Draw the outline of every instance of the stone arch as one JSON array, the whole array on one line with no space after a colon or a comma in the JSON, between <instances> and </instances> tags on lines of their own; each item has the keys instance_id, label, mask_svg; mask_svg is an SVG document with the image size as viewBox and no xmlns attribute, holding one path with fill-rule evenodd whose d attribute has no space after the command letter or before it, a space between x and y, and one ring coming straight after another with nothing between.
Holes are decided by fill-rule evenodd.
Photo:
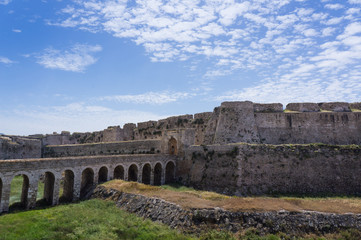
<instances>
[{"instance_id":1,"label":"stone arch","mask_svg":"<svg viewBox=\"0 0 361 240\"><path fill-rule=\"evenodd\" d=\"M44 202L46 205L52 205L53 201L54 193L55 175L51 172L47 171L44 175L44 192L43 196Z\"/></svg>"},{"instance_id":2,"label":"stone arch","mask_svg":"<svg viewBox=\"0 0 361 240\"><path fill-rule=\"evenodd\" d=\"M94 186L94 173L93 169L89 168L85 168L87 169L83 170L81 178L80 199L86 199L92 191Z\"/></svg>"},{"instance_id":3,"label":"stone arch","mask_svg":"<svg viewBox=\"0 0 361 240\"><path fill-rule=\"evenodd\" d=\"M124 180L124 167L122 165L118 165L114 170L114 173L113 178L116 179L120 179Z\"/></svg>"},{"instance_id":4,"label":"stone arch","mask_svg":"<svg viewBox=\"0 0 361 240\"><path fill-rule=\"evenodd\" d=\"M177 140L173 137L172 136L168 143L168 151L170 155L177 155L178 151L177 146Z\"/></svg>"},{"instance_id":5,"label":"stone arch","mask_svg":"<svg viewBox=\"0 0 361 240\"><path fill-rule=\"evenodd\" d=\"M165 181L166 185L167 183L171 183L175 181L175 163L173 161L169 161L166 165L165 172Z\"/></svg>"},{"instance_id":6,"label":"stone arch","mask_svg":"<svg viewBox=\"0 0 361 240\"><path fill-rule=\"evenodd\" d=\"M17 181L17 177L20 176L22 177L22 187L21 194L18 202L15 195L14 197L13 195L13 191L14 191L13 187L14 186L10 186L10 197L9 202L11 206L9 207L12 208L21 208L26 209L28 204L29 198L28 200L29 184L30 184L28 175L24 173L17 173L12 179L10 183L12 185L14 181ZM12 198L15 198L15 200L12 200Z\"/></svg>"},{"instance_id":7,"label":"stone arch","mask_svg":"<svg viewBox=\"0 0 361 240\"><path fill-rule=\"evenodd\" d=\"M149 163L145 163L147 164L144 164L142 172L142 183L146 184L150 184L151 180L151 165Z\"/></svg>"},{"instance_id":8,"label":"stone arch","mask_svg":"<svg viewBox=\"0 0 361 240\"><path fill-rule=\"evenodd\" d=\"M100 168L98 174L98 183L102 183L107 181L108 179L108 168L104 166Z\"/></svg>"},{"instance_id":9,"label":"stone arch","mask_svg":"<svg viewBox=\"0 0 361 240\"><path fill-rule=\"evenodd\" d=\"M161 163L157 163L154 168L154 185L158 185L157 186L161 185L162 179L162 165Z\"/></svg>"},{"instance_id":10,"label":"stone arch","mask_svg":"<svg viewBox=\"0 0 361 240\"><path fill-rule=\"evenodd\" d=\"M62 183L63 191L62 195L59 200L61 202L69 202L73 201L74 193L74 172L71 170L65 170L62 174Z\"/></svg>"},{"instance_id":11,"label":"stone arch","mask_svg":"<svg viewBox=\"0 0 361 240\"><path fill-rule=\"evenodd\" d=\"M128 172L128 180L131 181L135 181L135 183L138 179L138 168L136 164L133 164L129 167Z\"/></svg>"}]
</instances>

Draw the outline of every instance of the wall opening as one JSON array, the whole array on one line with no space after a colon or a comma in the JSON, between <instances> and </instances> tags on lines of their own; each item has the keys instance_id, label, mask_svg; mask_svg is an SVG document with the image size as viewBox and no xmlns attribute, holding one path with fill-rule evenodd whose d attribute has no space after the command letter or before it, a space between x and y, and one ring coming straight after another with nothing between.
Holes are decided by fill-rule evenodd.
<instances>
[{"instance_id":1,"label":"wall opening","mask_svg":"<svg viewBox=\"0 0 361 240\"><path fill-rule=\"evenodd\" d=\"M98 178L98 183L102 183L107 181L108 179L108 171L107 167L104 166L99 169Z\"/></svg>"},{"instance_id":2,"label":"wall opening","mask_svg":"<svg viewBox=\"0 0 361 240\"><path fill-rule=\"evenodd\" d=\"M114 170L114 173L113 178L115 179L119 179L124 180L124 167L121 165L117 166Z\"/></svg>"},{"instance_id":3,"label":"wall opening","mask_svg":"<svg viewBox=\"0 0 361 240\"><path fill-rule=\"evenodd\" d=\"M177 142L175 138L173 137L172 136L168 143L168 147L169 151L168 151L170 155L176 155L178 152L177 146Z\"/></svg>"},{"instance_id":4,"label":"wall opening","mask_svg":"<svg viewBox=\"0 0 361 240\"><path fill-rule=\"evenodd\" d=\"M74 191L74 175L73 171L69 170L67 170L62 173L62 175L61 184L59 196L62 196L59 198L59 202L71 202L73 201Z\"/></svg>"},{"instance_id":5,"label":"wall opening","mask_svg":"<svg viewBox=\"0 0 361 240\"><path fill-rule=\"evenodd\" d=\"M44 203L47 205L52 205L53 202L54 190L55 177L53 173L49 172L46 172L44 178Z\"/></svg>"},{"instance_id":6,"label":"wall opening","mask_svg":"<svg viewBox=\"0 0 361 240\"><path fill-rule=\"evenodd\" d=\"M173 183L175 180L175 164L172 162L168 162L166 166L166 173L165 182L166 184L171 183Z\"/></svg>"},{"instance_id":7,"label":"wall opening","mask_svg":"<svg viewBox=\"0 0 361 240\"><path fill-rule=\"evenodd\" d=\"M154 185L158 186L161 185L162 171L162 165L159 163L158 162L155 166L154 171Z\"/></svg>"},{"instance_id":8,"label":"wall opening","mask_svg":"<svg viewBox=\"0 0 361 240\"><path fill-rule=\"evenodd\" d=\"M134 164L133 164L129 167L128 174L128 180L131 181L135 181L135 183L138 179L138 167Z\"/></svg>"},{"instance_id":9,"label":"wall opening","mask_svg":"<svg viewBox=\"0 0 361 240\"><path fill-rule=\"evenodd\" d=\"M151 168L150 163L149 165L148 163L143 166L142 178L142 182L145 184L150 184L151 176Z\"/></svg>"},{"instance_id":10,"label":"wall opening","mask_svg":"<svg viewBox=\"0 0 361 240\"><path fill-rule=\"evenodd\" d=\"M14 177L11 183L10 196L9 202L10 208L10 210L15 209L23 209L27 207L28 200L29 182L29 177L24 174L20 175L18 175Z\"/></svg>"},{"instance_id":11,"label":"wall opening","mask_svg":"<svg viewBox=\"0 0 361 240\"><path fill-rule=\"evenodd\" d=\"M94 171L90 168L86 168L82 173L81 185L80 194L80 199L87 199L91 194L94 188Z\"/></svg>"}]
</instances>

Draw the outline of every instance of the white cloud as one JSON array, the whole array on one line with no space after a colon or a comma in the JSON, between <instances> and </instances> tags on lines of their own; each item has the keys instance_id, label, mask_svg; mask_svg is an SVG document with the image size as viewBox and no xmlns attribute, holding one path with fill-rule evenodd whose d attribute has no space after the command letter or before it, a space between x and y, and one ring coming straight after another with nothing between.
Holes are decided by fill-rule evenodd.
<instances>
[{"instance_id":1,"label":"white cloud","mask_svg":"<svg viewBox=\"0 0 361 240\"><path fill-rule=\"evenodd\" d=\"M46 48L43 52L39 54L37 62L47 68L54 69L58 69L68 71L79 72L83 72L88 65L94 64L97 60L93 55L93 54L102 50L102 47L99 45L95 45L77 44L67 50L59 50L52 48Z\"/></svg>"},{"instance_id":2,"label":"white cloud","mask_svg":"<svg viewBox=\"0 0 361 240\"><path fill-rule=\"evenodd\" d=\"M327 4L326 3L325 8L334 10L338 10L344 8L344 6L340 4Z\"/></svg>"},{"instance_id":3,"label":"white cloud","mask_svg":"<svg viewBox=\"0 0 361 240\"><path fill-rule=\"evenodd\" d=\"M250 0L240 1L228 0L224 1L218 0L207 1L195 0L174 1L158 0L137 0L129 4L125 1L94 1L89 2L78 1L63 10L63 14L58 21L54 21L49 24L86 30L93 32L106 32L116 37L129 39L139 45L143 46L151 61L158 62L187 61L192 62L196 60L199 66L189 67L203 72L202 77L210 82L222 76L229 75L240 81L249 73L253 78L250 82L264 81L255 87L241 92L252 98L253 89L259 90L258 86L266 87L271 86L270 91L266 91L258 96L267 99L273 99L272 86L281 97L287 95L283 88L291 88L302 97L302 91L307 90L307 97L317 96L317 91L334 88L328 86L339 86L339 82L345 82L344 86L352 87L361 72L360 53L358 14L361 10L357 6L349 4L358 4L360 0L351 0L338 3L327 0L320 1L321 7L316 7L313 1L294 0ZM119 101L138 102L149 102L147 94L119 96ZM349 81L340 75L351 70L354 71ZM163 100L154 100L154 102L173 101L164 96ZM303 85L310 85L310 90ZM206 61L206 67L201 66Z\"/></svg>"},{"instance_id":4,"label":"white cloud","mask_svg":"<svg viewBox=\"0 0 361 240\"><path fill-rule=\"evenodd\" d=\"M20 33L23 32L19 29L13 29L12 31L16 33Z\"/></svg>"},{"instance_id":5,"label":"white cloud","mask_svg":"<svg viewBox=\"0 0 361 240\"><path fill-rule=\"evenodd\" d=\"M348 0L349 3L354 4L361 4L361 0Z\"/></svg>"},{"instance_id":6,"label":"white cloud","mask_svg":"<svg viewBox=\"0 0 361 240\"><path fill-rule=\"evenodd\" d=\"M322 30L322 36L331 36L336 30L336 28L328 27Z\"/></svg>"},{"instance_id":7,"label":"white cloud","mask_svg":"<svg viewBox=\"0 0 361 240\"><path fill-rule=\"evenodd\" d=\"M345 29L343 34L338 36L337 38L340 39L344 39L356 34L361 33L361 22L354 22L350 24L345 28Z\"/></svg>"},{"instance_id":8,"label":"white cloud","mask_svg":"<svg viewBox=\"0 0 361 240\"><path fill-rule=\"evenodd\" d=\"M9 4L12 0L0 0L0 5L5 5Z\"/></svg>"},{"instance_id":9,"label":"white cloud","mask_svg":"<svg viewBox=\"0 0 361 240\"><path fill-rule=\"evenodd\" d=\"M194 93L176 92L162 91L164 92L148 92L143 94L133 95L125 95L107 96L99 98L98 99L98 100L105 101L112 101L129 103L140 104L163 104L173 102L175 102L182 99L186 99L191 97L194 96Z\"/></svg>"},{"instance_id":10,"label":"white cloud","mask_svg":"<svg viewBox=\"0 0 361 240\"><path fill-rule=\"evenodd\" d=\"M9 64L16 63L8 58L0 56L0 63L7 64Z\"/></svg>"}]
</instances>

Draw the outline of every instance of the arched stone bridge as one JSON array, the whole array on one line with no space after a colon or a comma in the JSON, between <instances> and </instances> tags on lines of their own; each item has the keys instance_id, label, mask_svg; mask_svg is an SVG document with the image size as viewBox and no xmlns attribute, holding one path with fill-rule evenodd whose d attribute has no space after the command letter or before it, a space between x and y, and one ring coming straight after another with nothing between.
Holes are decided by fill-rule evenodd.
<instances>
[{"instance_id":1,"label":"arched stone bridge","mask_svg":"<svg viewBox=\"0 0 361 240\"><path fill-rule=\"evenodd\" d=\"M114 178L140 182L153 185L161 185L167 182L171 182L175 176L176 156L165 154L136 154L130 155L93 156L75 157L28 159L14 160L4 160L0 162L0 213L9 211L9 202L11 187L11 182L15 176L19 175L23 176L23 185L21 197L21 206L25 209L30 209L36 207L36 198L38 190L38 184L40 180L44 180L44 201L50 205L55 205L62 201L75 201L87 197L88 192L95 184L113 179ZM63 188L63 194L59 197L60 188Z\"/></svg>"}]
</instances>

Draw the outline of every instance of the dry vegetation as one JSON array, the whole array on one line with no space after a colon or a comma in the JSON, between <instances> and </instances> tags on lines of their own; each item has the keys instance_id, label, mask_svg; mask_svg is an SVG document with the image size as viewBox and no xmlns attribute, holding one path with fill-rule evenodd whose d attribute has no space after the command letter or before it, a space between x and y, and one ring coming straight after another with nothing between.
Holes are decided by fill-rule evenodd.
<instances>
[{"instance_id":1,"label":"dry vegetation","mask_svg":"<svg viewBox=\"0 0 361 240\"><path fill-rule=\"evenodd\" d=\"M151 197L157 197L180 205L185 208L211 208L218 207L232 211L277 211L281 210L294 211L313 211L333 213L361 213L361 198L340 198L336 197L328 198L307 198L285 197L274 198L270 197L231 197L211 192L195 190L191 188L181 187L175 187L165 186L159 187L146 185L134 182L128 182L120 180L114 180L104 184L105 187L110 188L129 193L140 194Z\"/></svg>"}]
</instances>

